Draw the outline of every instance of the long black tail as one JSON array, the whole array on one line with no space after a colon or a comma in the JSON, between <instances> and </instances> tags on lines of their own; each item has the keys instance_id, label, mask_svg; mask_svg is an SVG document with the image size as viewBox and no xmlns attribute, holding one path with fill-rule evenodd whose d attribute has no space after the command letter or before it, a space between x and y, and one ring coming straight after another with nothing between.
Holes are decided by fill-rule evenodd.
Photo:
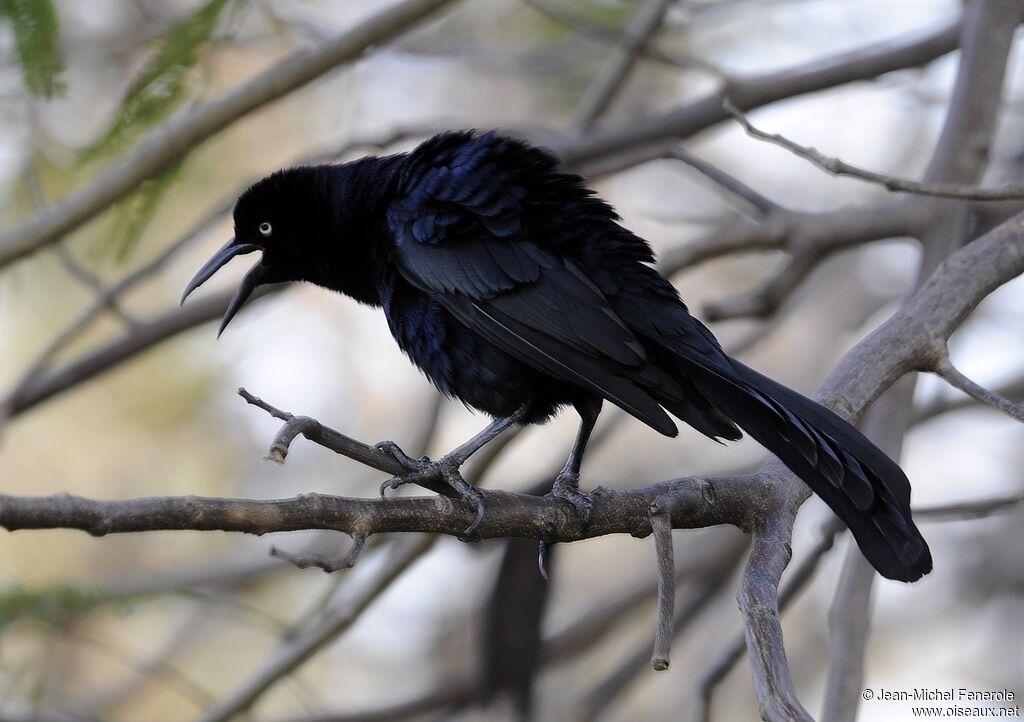
<instances>
[{"instance_id":1,"label":"long black tail","mask_svg":"<svg viewBox=\"0 0 1024 722\"><path fill-rule=\"evenodd\" d=\"M733 360L730 369L710 367L687 359L687 375L711 404L779 458L832 508L850 529L865 556L884 577L904 581L915 581L931 570L932 560L927 544L912 520L910 505L910 484L902 469L855 428L821 405Z\"/></svg>"}]
</instances>

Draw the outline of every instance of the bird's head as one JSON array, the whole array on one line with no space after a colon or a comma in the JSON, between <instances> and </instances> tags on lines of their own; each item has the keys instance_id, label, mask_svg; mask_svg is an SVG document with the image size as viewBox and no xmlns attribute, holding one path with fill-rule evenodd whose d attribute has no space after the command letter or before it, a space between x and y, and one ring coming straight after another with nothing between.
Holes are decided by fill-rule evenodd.
<instances>
[{"instance_id":1,"label":"bird's head","mask_svg":"<svg viewBox=\"0 0 1024 722\"><path fill-rule=\"evenodd\" d=\"M243 278L227 307L218 334L222 332L257 287L261 285L310 280L322 258L323 237L333 228L325 181L319 169L314 167L299 167L277 172L260 180L244 192L237 201L233 213L235 236L202 267L185 288L181 302L237 255L260 252L260 259Z\"/></svg>"}]
</instances>

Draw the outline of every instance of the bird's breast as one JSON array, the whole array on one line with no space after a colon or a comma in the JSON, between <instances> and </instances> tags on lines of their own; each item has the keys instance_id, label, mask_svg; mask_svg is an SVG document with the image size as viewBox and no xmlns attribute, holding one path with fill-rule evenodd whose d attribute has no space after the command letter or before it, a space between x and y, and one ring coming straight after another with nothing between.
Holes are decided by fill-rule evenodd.
<instances>
[{"instance_id":1,"label":"bird's breast","mask_svg":"<svg viewBox=\"0 0 1024 722\"><path fill-rule=\"evenodd\" d=\"M539 417L548 415L556 404L536 397L544 384L539 382L536 372L465 326L446 310L439 299L400 282L384 285L381 294L382 305L392 334L400 348L442 393L459 399L471 407L496 417L509 415L524 405L529 406L539 403L546 408L538 411Z\"/></svg>"}]
</instances>

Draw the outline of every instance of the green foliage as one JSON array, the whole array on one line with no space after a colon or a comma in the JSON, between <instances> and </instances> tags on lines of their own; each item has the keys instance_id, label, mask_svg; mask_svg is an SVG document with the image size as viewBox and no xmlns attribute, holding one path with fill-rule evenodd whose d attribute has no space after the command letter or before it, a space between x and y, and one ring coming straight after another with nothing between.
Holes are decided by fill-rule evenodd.
<instances>
[{"instance_id":1,"label":"green foliage","mask_svg":"<svg viewBox=\"0 0 1024 722\"><path fill-rule=\"evenodd\" d=\"M64 89L58 78L64 67L58 46L59 32L58 16L52 0L0 0L0 17L8 19L14 31L17 51L26 87L33 94L51 95Z\"/></svg>"},{"instance_id":2,"label":"green foliage","mask_svg":"<svg viewBox=\"0 0 1024 722\"><path fill-rule=\"evenodd\" d=\"M87 153L87 157L92 157L109 151L137 137L140 132L164 119L185 99L197 62L217 27L220 16L232 0L207 0L194 14L180 21L156 42L156 48L127 93L120 112L112 125L102 139Z\"/></svg>"},{"instance_id":3,"label":"green foliage","mask_svg":"<svg viewBox=\"0 0 1024 722\"><path fill-rule=\"evenodd\" d=\"M91 610L107 601L102 595L96 592L77 588L67 585L59 585L34 591L18 585L0 591L0 630L19 620L30 619L51 624L58 624L73 616Z\"/></svg>"},{"instance_id":4,"label":"green foliage","mask_svg":"<svg viewBox=\"0 0 1024 722\"><path fill-rule=\"evenodd\" d=\"M613 29L623 29L637 8L637 2L623 2L609 3L605 2L577 4L569 3L568 7L579 11L581 17L589 19L593 24Z\"/></svg>"},{"instance_id":5,"label":"green foliage","mask_svg":"<svg viewBox=\"0 0 1024 722\"><path fill-rule=\"evenodd\" d=\"M168 116L187 98L202 52L209 42L224 11L233 0L207 0L191 15L180 21L159 38L150 57L127 93L118 116L106 133L84 156L88 160L109 152L135 139L143 132ZM180 173L180 162L157 177L146 182L130 197L119 205L110 234L95 247L95 255L121 262L126 259L138 243L157 210L162 197Z\"/></svg>"}]
</instances>

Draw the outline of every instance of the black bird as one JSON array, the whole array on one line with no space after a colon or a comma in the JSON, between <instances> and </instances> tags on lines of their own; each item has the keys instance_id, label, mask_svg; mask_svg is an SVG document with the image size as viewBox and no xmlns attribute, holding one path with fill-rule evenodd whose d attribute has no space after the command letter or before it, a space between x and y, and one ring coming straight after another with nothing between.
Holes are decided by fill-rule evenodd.
<instances>
[{"instance_id":1,"label":"black bird","mask_svg":"<svg viewBox=\"0 0 1024 722\"><path fill-rule=\"evenodd\" d=\"M573 502L586 520L589 500L578 491L580 461L605 399L664 435L678 434L670 413L712 439L739 440L742 429L777 456L818 494L849 527L868 560L885 577L913 582L932 569L930 551L911 518L909 482L900 467L849 424L827 409L727 356L712 333L689 313L674 287L650 265L654 258L649 244L620 225L615 211L585 186L582 177L561 172L556 158L545 151L499 134L464 131L438 134L410 152L334 165L297 167L276 172L253 185L239 199L234 210L235 236L189 282L182 300L236 255L259 251L263 257L243 279L224 316L221 332L259 284L308 281L382 309L398 345L441 392L496 418L487 429L437 462L410 459L393 443L382 446L418 472L384 484L393 488L411 480L444 477L483 513L473 489L453 472L473 453L514 423L543 423L564 406L573 405L583 419L568 460L553 484L553 493Z\"/></svg>"}]
</instances>

